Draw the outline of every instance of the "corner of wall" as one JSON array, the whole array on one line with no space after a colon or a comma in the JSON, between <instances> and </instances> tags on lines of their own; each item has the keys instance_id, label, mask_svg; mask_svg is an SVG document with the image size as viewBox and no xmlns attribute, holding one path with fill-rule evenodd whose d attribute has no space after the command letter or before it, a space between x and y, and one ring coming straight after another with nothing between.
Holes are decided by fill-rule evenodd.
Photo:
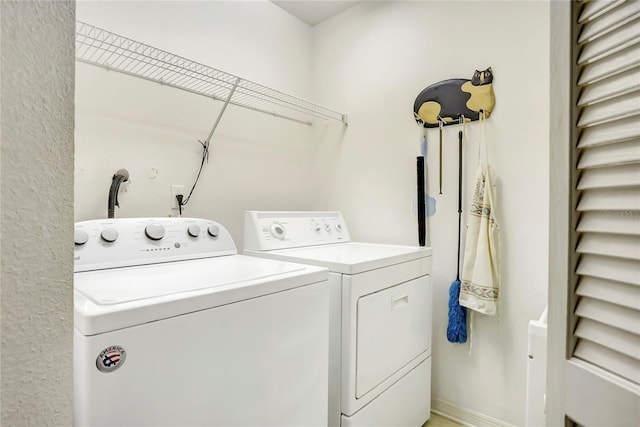
<instances>
[{"instance_id":1,"label":"corner of wall","mask_svg":"<svg viewBox=\"0 0 640 427\"><path fill-rule=\"evenodd\" d=\"M1 57L0 70L2 156L0 160L0 232L2 236L0 243L0 339L0 425L72 425L73 301L73 134L75 2L6 2L0 2Z\"/></svg>"}]
</instances>

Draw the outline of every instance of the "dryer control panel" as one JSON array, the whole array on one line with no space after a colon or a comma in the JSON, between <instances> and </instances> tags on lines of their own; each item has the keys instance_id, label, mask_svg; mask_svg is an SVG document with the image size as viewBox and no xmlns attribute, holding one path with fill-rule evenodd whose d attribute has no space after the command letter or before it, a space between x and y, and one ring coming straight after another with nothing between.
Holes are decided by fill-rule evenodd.
<instances>
[{"instance_id":1,"label":"dryer control panel","mask_svg":"<svg viewBox=\"0 0 640 427\"><path fill-rule=\"evenodd\" d=\"M319 211L245 211L244 240L244 250L270 250L349 242L350 238L347 227L341 213L336 211Z\"/></svg>"},{"instance_id":2,"label":"dryer control panel","mask_svg":"<svg viewBox=\"0 0 640 427\"><path fill-rule=\"evenodd\" d=\"M175 217L177 218L125 218L93 220L75 223L74 236L75 247L74 256L74 272L87 271L211 257L236 254L236 246L229 232L219 223L204 219Z\"/></svg>"}]
</instances>

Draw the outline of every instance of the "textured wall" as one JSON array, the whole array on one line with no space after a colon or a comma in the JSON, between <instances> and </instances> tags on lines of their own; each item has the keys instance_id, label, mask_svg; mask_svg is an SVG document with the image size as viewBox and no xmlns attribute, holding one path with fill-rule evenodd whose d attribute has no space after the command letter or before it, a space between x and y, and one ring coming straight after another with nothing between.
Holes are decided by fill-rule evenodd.
<instances>
[{"instance_id":1,"label":"textured wall","mask_svg":"<svg viewBox=\"0 0 640 427\"><path fill-rule=\"evenodd\" d=\"M1 197L0 228L2 239L0 244L1 266L0 286L1 308L1 389L0 393L1 425L6 426L67 426L72 424L72 340L73 318L72 286L73 174L73 119L75 2L14 2L2 1L0 17L1 31L1 144L0 191Z\"/></svg>"}]
</instances>

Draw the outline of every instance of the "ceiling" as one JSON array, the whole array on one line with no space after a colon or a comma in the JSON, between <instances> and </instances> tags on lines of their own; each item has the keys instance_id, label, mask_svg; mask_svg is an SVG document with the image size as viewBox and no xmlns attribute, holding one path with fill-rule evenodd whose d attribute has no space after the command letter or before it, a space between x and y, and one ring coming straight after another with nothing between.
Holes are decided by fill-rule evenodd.
<instances>
[{"instance_id":1,"label":"ceiling","mask_svg":"<svg viewBox=\"0 0 640 427\"><path fill-rule=\"evenodd\" d=\"M278 1L272 0L272 2L292 15L311 26L314 26L326 20L359 3L359 1L351 0L353 1L313 0L292 0Z\"/></svg>"}]
</instances>

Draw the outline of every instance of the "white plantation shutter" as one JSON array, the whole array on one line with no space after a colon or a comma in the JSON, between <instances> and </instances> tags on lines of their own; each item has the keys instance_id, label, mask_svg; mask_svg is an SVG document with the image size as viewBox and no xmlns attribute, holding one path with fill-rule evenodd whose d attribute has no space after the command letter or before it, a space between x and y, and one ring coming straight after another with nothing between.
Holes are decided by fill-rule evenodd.
<instances>
[{"instance_id":1,"label":"white plantation shutter","mask_svg":"<svg viewBox=\"0 0 640 427\"><path fill-rule=\"evenodd\" d=\"M612 414L597 408L589 408L590 403L578 397L572 398L572 392L580 396L580 387L601 384L582 377L589 371L599 382L603 377L612 388L601 388L607 394L614 390L624 390L626 394L620 398L627 404L640 402L640 2L635 1L593 1L580 4L577 19L577 73L576 133L577 151L577 205L575 209L578 257L575 272L575 296L573 342L567 394L567 415L576 422L588 425L640 425L636 409L614 409L622 416L616 419L608 418Z\"/></svg>"}]
</instances>

